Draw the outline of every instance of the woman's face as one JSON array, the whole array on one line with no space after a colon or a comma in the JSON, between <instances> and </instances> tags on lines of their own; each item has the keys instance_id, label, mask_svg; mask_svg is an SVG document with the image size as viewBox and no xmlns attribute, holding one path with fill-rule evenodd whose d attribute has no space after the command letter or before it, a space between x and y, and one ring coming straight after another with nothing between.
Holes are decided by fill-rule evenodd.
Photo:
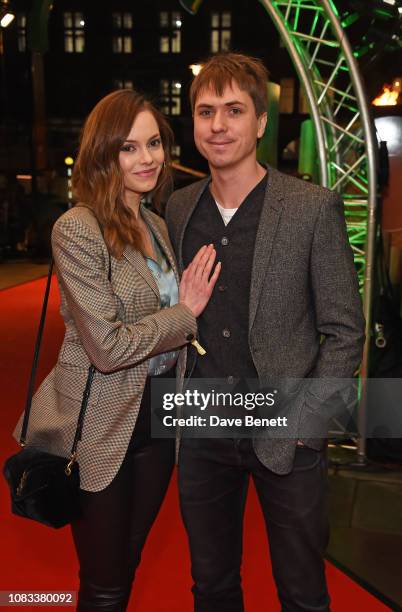
<instances>
[{"instance_id":1,"label":"woman's face","mask_svg":"<svg viewBox=\"0 0 402 612\"><path fill-rule=\"evenodd\" d=\"M135 119L130 131L120 150L119 157L119 163L123 176L125 192L125 198L129 200L136 196L139 196L154 189L164 161L164 153L158 125L153 115L150 111L146 110L140 112Z\"/></svg>"}]
</instances>

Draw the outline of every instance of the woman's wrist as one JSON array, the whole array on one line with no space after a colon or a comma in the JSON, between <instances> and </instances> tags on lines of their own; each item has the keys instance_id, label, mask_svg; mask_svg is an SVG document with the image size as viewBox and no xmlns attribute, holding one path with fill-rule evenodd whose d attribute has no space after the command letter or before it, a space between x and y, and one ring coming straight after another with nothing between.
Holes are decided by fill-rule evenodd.
<instances>
[{"instance_id":1,"label":"woman's wrist","mask_svg":"<svg viewBox=\"0 0 402 612\"><path fill-rule=\"evenodd\" d=\"M190 306L183 301L179 301L179 304L185 307L187 311L189 311L196 320L197 316L194 312Z\"/></svg>"}]
</instances>

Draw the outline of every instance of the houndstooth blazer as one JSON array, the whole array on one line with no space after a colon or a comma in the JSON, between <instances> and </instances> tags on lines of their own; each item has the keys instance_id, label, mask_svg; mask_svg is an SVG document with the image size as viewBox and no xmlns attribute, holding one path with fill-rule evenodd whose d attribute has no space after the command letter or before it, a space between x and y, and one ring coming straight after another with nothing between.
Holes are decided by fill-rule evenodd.
<instances>
[{"instance_id":1,"label":"houndstooth blazer","mask_svg":"<svg viewBox=\"0 0 402 612\"><path fill-rule=\"evenodd\" d=\"M61 216L52 230L52 245L61 299L61 313L65 323L66 331L56 365L43 382L34 396L28 430L27 443L61 456L68 456L71 449L89 366L93 364L97 368L93 381L81 439L78 445L78 457L82 489L93 492L102 490L113 480L124 458L137 417L147 376L150 357L185 345L189 334L196 335L196 319L188 308L181 304L165 309L161 309L158 287L141 253L126 245L122 259L111 258L111 282L108 281L109 255L97 221L89 209L78 205ZM178 279L178 271L164 221L143 207L141 213L154 232ZM180 353L177 368L178 377L183 378L185 366L185 347ZM21 417L13 435L19 440Z\"/></svg>"}]
</instances>

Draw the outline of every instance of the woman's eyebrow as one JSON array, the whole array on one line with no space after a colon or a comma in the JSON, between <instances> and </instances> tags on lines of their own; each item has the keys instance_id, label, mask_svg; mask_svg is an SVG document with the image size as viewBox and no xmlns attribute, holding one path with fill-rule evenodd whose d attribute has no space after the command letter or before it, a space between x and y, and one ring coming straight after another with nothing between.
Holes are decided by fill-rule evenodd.
<instances>
[{"instance_id":1,"label":"woman's eyebrow","mask_svg":"<svg viewBox=\"0 0 402 612\"><path fill-rule=\"evenodd\" d=\"M159 133L155 133L155 134L148 138L148 140L152 140L153 139L161 137ZM137 141L135 140L129 139L125 139L124 142L127 143L137 143Z\"/></svg>"}]
</instances>

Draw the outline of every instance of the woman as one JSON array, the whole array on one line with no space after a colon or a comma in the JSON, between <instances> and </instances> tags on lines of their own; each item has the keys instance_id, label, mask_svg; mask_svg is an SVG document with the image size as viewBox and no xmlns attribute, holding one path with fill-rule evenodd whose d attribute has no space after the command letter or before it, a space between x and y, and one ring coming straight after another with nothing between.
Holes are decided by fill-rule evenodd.
<instances>
[{"instance_id":1,"label":"woman","mask_svg":"<svg viewBox=\"0 0 402 612\"><path fill-rule=\"evenodd\" d=\"M78 453L81 481L82 517L71 525L80 565L80 584L78 610L82 612L99 609L116 612L126 609L132 583L144 543L165 495L174 464L174 440L150 438L150 382L153 376L171 376L177 366L178 375L184 374L185 346L196 335L196 318L206 306L219 273L219 263L212 272L215 255L212 245L203 247L185 272L179 287L176 265L164 222L140 203L144 194L153 191L156 201L169 177L170 128L157 110L141 96L130 90L120 90L105 97L97 104L86 121L73 177L73 185L79 204L59 218L52 232L52 245L61 295L61 312L65 322L66 333L56 366L42 384L34 398L27 440L52 452L68 456L90 364L96 367Z\"/></svg>"}]
</instances>

